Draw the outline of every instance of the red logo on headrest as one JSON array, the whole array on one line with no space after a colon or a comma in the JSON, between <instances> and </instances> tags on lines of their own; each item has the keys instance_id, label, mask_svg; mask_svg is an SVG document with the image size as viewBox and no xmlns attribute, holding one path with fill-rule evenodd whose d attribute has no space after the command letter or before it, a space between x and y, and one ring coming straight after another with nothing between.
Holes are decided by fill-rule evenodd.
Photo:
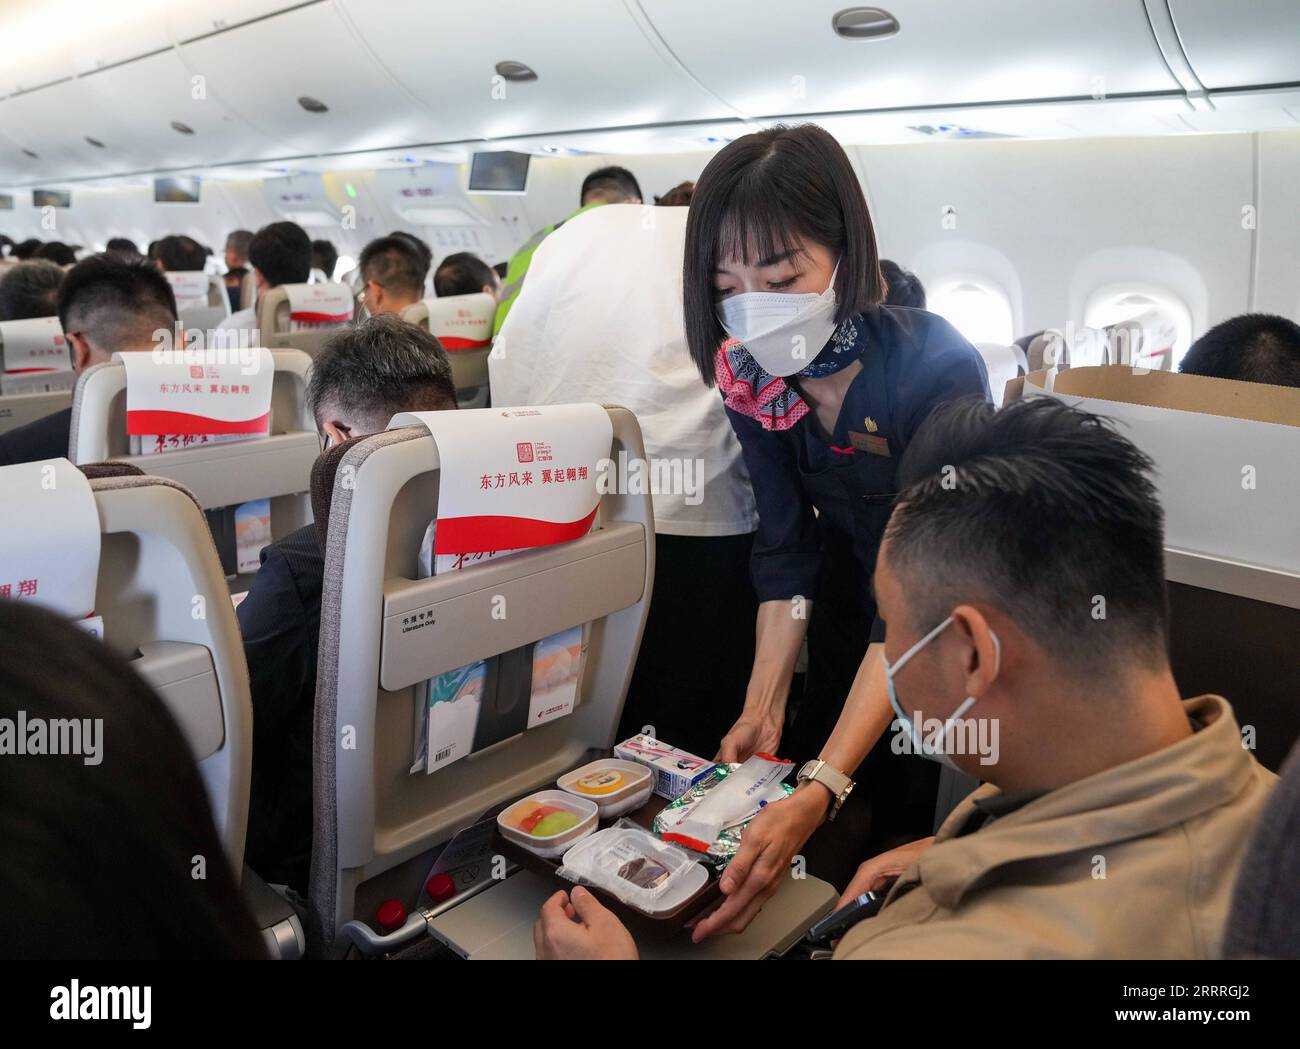
<instances>
[{"instance_id":1,"label":"red logo on headrest","mask_svg":"<svg viewBox=\"0 0 1300 1049\"><path fill-rule=\"evenodd\" d=\"M534 454L532 444L527 442L521 442L516 444L518 462L523 463L530 463L534 461Z\"/></svg>"},{"instance_id":2,"label":"red logo on headrest","mask_svg":"<svg viewBox=\"0 0 1300 1049\"><path fill-rule=\"evenodd\" d=\"M204 378L204 370L202 366L191 365L190 372L191 378L195 378L200 379Z\"/></svg>"}]
</instances>

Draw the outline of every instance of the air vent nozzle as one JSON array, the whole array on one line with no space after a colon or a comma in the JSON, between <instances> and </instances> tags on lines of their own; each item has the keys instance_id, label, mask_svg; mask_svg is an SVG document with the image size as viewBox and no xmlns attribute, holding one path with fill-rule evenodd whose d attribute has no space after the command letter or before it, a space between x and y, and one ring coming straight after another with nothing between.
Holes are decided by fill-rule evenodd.
<instances>
[{"instance_id":1,"label":"air vent nozzle","mask_svg":"<svg viewBox=\"0 0 1300 1049\"><path fill-rule=\"evenodd\" d=\"M328 112L328 107L322 102L310 96L300 96L297 100L300 106L305 110L311 113L318 114Z\"/></svg>"},{"instance_id":2,"label":"air vent nozzle","mask_svg":"<svg viewBox=\"0 0 1300 1049\"><path fill-rule=\"evenodd\" d=\"M896 18L885 10L875 7L853 7L842 10L832 17L832 25L835 32L843 38L854 40L877 39L891 36L899 32L900 27Z\"/></svg>"},{"instance_id":3,"label":"air vent nozzle","mask_svg":"<svg viewBox=\"0 0 1300 1049\"><path fill-rule=\"evenodd\" d=\"M178 133L186 135L191 135L195 134L194 129L188 125L180 121L170 121L170 127Z\"/></svg>"},{"instance_id":4,"label":"air vent nozzle","mask_svg":"<svg viewBox=\"0 0 1300 1049\"><path fill-rule=\"evenodd\" d=\"M511 82L521 82L534 81L538 79L537 73L530 67L522 62L508 60L499 62L495 66L495 72L504 79Z\"/></svg>"}]
</instances>

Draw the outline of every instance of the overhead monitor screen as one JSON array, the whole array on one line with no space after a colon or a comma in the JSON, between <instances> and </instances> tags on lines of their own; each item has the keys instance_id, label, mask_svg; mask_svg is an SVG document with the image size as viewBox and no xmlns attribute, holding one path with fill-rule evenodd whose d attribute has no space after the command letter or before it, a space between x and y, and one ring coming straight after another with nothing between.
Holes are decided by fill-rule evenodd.
<instances>
[{"instance_id":1,"label":"overhead monitor screen","mask_svg":"<svg viewBox=\"0 0 1300 1049\"><path fill-rule=\"evenodd\" d=\"M154 179L154 198L156 203L198 203L200 199L200 180L196 178L182 178L167 177Z\"/></svg>"},{"instance_id":2,"label":"overhead monitor screen","mask_svg":"<svg viewBox=\"0 0 1300 1049\"><path fill-rule=\"evenodd\" d=\"M35 189L32 192L33 207L71 208L71 195L70 191Z\"/></svg>"},{"instance_id":3,"label":"overhead monitor screen","mask_svg":"<svg viewBox=\"0 0 1300 1049\"><path fill-rule=\"evenodd\" d=\"M485 193L513 193L520 194L525 191L530 159L530 154L506 151L478 152L473 155L468 188L470 192Z\"/></svg>"}]
</instances>

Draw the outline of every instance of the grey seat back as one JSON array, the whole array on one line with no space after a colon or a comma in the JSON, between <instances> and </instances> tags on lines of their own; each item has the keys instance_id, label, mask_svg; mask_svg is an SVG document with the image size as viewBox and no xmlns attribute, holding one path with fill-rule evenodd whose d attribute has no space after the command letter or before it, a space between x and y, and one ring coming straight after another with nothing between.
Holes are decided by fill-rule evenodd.
<instances>
[{"instance_id":1,"label":"grey seat back","mask_svg":"<svg viewBox=\"0 0 1300 1049\"><path fill-rule=\"evenodd\" d=\"M265 345L271 348L295 348L313 356L321 350L335 330L352 323L356 303L348 286L335 282L326 282L321 284L283 285L264 292L257 302L257 321ZM346 306L346 319L342 315L342 309L329 314L322 313L319 320L295 320L290 300L290 288L326 290L336 296L335 306Z\"/></svg>"},{"instance_id":2,"label":"grey seat back","mask_svg":"<svg viewBox=\"0 0 1300 1049\"><path fill-rule=\"evenodd\" d=\"M401 314L403 320L423 327L437 337L449 355L458 402L461 407L474 408L487 407L490 401L488 358L492 348L492 333L497 304L493 296L486 293L469 294L426 299L407 307Z\"/></svg>"},{"instance_id":3,"label":"grey seat back","mask_svg":"<svg viewBox=\"0 0 1300 1049\"><path fill-rule=\"evenodd\" d=\"M649 494L605 494L600 501L594 530L569 542L514 554L459 573L420 578L416 565L427 524L437 516L440 476L437 446L424 428L404 427L360 440L341 458L334 483L326 545L315 719L314 805L315 817L310 897L319 948L327 951L340 926L391 896L412 896L435 850L493 806L553 781L591 750L611 747L646 617L654 572L653 518ZM568 628L591 623L577 704L572 712L430 773L411 774L416 689L437 674L506 652ZM641 432L632 413L611 407L612 457L644 457ZM414 617L438 623L438 630L403 631ZM510 610L504 621L490 614L496 598Z\"/></svg>"},{"instance_id":4,"label":"grey seat back","mask_svg":"<svg viewBox=\"0 0 1300 1049\"><path fill-rule=\"evenodd\" d=\"M191 491L204 511L265 498L271 499L271 536L276 539L310 522L310 470L321 448L314 422L305 404L305 390L311 360L296 350L272 350L274 364L269 435L240 442L207 445L145 455L131 455L126 423L126 368L120 363L95 364L80 375L73 399L70 457L75 464L112 460L134 463L152 475L173 479Z\"/></svg>"}]
</instances>

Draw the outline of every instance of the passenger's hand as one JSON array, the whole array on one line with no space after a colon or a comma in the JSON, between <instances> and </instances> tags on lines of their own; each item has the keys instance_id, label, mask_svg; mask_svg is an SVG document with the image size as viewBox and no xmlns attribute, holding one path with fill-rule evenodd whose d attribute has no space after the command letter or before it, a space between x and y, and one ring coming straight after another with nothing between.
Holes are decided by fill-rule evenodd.
<instances>
[{"instance_id":1,"label":"passenger's hand","mask_svg":"<svg viewBox=\"0 0 1300 1049\"><path fill-rule=\"evenodd\" d=\"M877 855L862 863L836 905L836 910L844 907L856 897L866 892L879 892L886 889L923 853L933 844L935 838L931 836L896 848Z\"/></svg>"},{"instance_id":2,"label":"passenger's hand","mask_svg":"<svg viewBox=\"0 0 1300 1049\"><path fill-rule=\"evenodd\" d=\"M818 784L804 784L789 797L765 807L745 828L740 849L723 874L721 888L726 898L721 906L694 927L692 939L697 943L719 933L739 933L744 931L766 902L789 876L792 859L825 818L831 798L827 790Z\"/></svg>"},{"instance_id":3,"label":"passenger's hand","mask_svg":"<svg viewBox=\"0 0 1300 1049\"><path fill-rule=\"evenodd\" d=\"M630 934L617 918L583 887L575 887L570 894L560 890L545 902L534 927L535 956L540 960L637 960L637 948Z\"/></svg>"},{"instance_id":4,"label":"passenger's hand","mask_svg":"<svg viewBox=\"0 0 1300 1049\"><path fill-rule=\"evenodd\" d=\"M744 762L755 753L775 754L781 742L782 723L769 715L743 713L722 741L714 761L720 763Z\"/></svg>"}]
</instances>

